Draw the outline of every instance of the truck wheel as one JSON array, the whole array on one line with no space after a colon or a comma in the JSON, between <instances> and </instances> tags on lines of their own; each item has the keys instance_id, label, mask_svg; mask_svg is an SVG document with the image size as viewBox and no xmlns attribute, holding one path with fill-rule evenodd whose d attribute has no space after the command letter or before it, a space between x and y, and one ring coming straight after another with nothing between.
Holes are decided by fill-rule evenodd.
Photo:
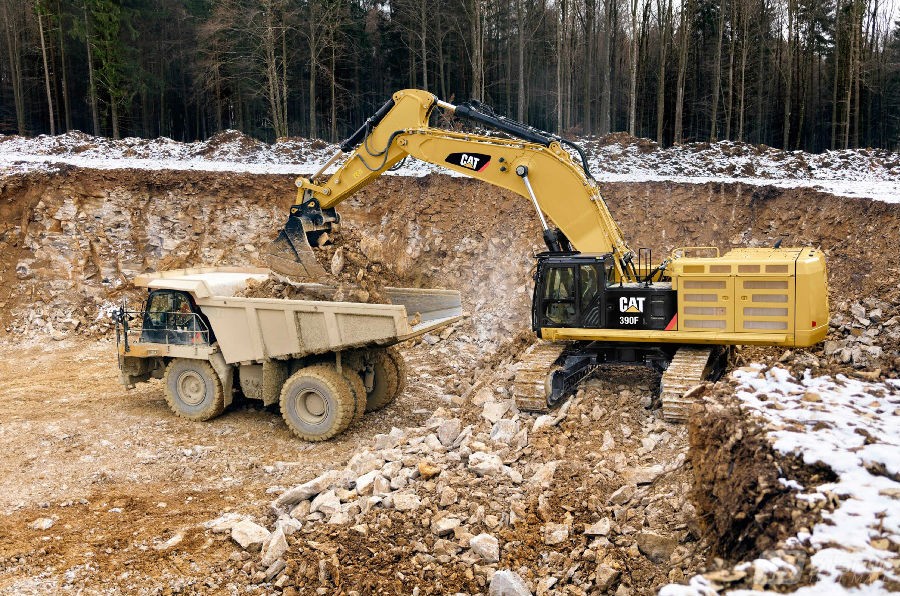
<instances>
[{"instance_id":1,"label":"truck wheel","mask_svg":"<svg viewBox=\"0 0 900 596\"><path fill-rule=\"evenodd\" d=\"M304 368L298 371L284 383L280 397L280 405L283 418L290 429L299 437L308 441L322 441L331 438L344 431L351 423L355 415L356 405L348 381L331 365L318 365Z\"/></svg>"},{"instance_id":2,"label":"truck wheel","mask_svg":"<svg viewBox=\"0 0 900 596\"><path fill-rule=\"evenodd\" d=\"M367 396L364 383L359 373L345 366L342 366L342 374L350 386L355 403L355 409L352 423L357 423L362 419L366 410Z\"/></svg>"},{"instance_id":3,"label":"truck wheel","mask_svg":"<svg viewBox=\"0 0 900 596\"><path fill-rule=\"evenodd\" d=\"M406 370L404 361L402 356L396 348L390 347L373 351L370 356L374 370L374 385L372 391L368 393L367 398L366 412L374 411L382 408L394 400L405 389L406 381Z\"/></svg>"},{"instance_id":4,"label":"truck wheel","mask_svg":"<svg viewBox=\"0 0 900 596\"><path fill-rule=\"evenodd\" d=\"M224 394L220 379L211 365L207 361L183 358L175 358L168 364L164 377L166 402L175 414L184 418L197 421L208 421L224 412Z\"/></svg>"}]
</instances>

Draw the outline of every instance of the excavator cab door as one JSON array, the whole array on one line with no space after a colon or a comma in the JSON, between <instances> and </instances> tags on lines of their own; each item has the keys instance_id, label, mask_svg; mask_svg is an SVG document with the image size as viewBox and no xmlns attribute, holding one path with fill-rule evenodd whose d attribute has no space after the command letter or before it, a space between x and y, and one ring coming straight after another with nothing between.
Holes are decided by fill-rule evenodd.
<instances>
[{"instance_id":1,"label":"excavator cab door","mask_svg":"<svg viewBox=\"0 0 900 596\"><path fill-rule=\"evenodd\" d=\"M533 328L537 331L542 328L577 327L599 328L603 326L605 310L603 298L606 285L606 278L603 258L573 255L571 256L553 256L539 260L533 307Z\"/></svg>"}]
</instances>

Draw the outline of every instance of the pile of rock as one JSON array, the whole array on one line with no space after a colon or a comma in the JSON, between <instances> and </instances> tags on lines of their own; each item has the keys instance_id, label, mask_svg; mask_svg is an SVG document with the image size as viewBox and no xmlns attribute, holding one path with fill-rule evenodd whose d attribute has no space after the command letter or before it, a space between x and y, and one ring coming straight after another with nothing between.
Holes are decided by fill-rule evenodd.
<instances>
[{"instance_id":1,"label":"pile of rock","mask_svg":"<svg viewBox=\"0 0 900 596\"><path fill-rule=\"evenodd\" d=\"M832 362L852 366L856 368L900 369L900 315L897 304L871 297L859 302L840 305L830 320L831 333L824 345L824 356Z\"/></svg>"},{"instance_id":2,"label":"pile of rock","mask_svg":"<svg viewBox=\"0 0 900 596\"><path fill-rule=\"evenodd\" d=\"M439 409L421 426L377 435L370 446L357 452L342 469L331 470L281 493L271 504L274 522L254 535L254 544L237 556L251 581L283 589L329 593L338 587L366 581L383 589L410 590L418 586L424 593L487 592L494 594L542 594L563 588L569 594L641 592L645 586L680 580L696 571L703 558L694 555L697 535L694 509L687 500L688 472L683 469L686 438L683 430L665 423L644 408L644 398L621 386L606 388L595 380L558 411L537 417L519 412L510 393L510 367L499 366L492 375L469 391L465 403L451 409ZM219 531L230 531L238 544L249 524L218 520Z\"/></svg>"}]
</instances>

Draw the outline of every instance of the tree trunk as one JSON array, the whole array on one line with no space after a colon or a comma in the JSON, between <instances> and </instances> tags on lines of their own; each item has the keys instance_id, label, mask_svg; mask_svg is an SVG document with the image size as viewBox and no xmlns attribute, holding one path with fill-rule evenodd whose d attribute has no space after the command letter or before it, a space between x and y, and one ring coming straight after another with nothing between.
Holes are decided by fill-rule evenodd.
<instances>
[{"instance_id":1,"label":"tree trunk","mask_svg":"<svg viewBox=\"0 0 900 596\"><path fill-rule=\"evenodd\" d=\"M612 18L613 5L616 0L604 0L604 25L603 36L600 46L600 59L599 63L600 77L600 101L598 125L598 134L607 135L611 129L611 97L612 93L611 84L611 49L612 29L614 25ZM588 67L586 76L590 79L593 69Z\"/></svg>"},{"instance_id":2,"label":"tree trunk","mask_svg":"<svg viewBox=\"0 0 900 596\"><path fill-rule=\"evenodd\" d=\"M735 14L734 5L732 0L730 21L732 24L732 32L730 37L729 50L728 79L728 85L725 110L725 134L724 136L726 140L731 140L733 112L734 78L734 60L736 37L734 32Z\"/></svg>"},{"instance_id":3,"label":"tree trunk","mask_svg":"<svg viewBox=\"0 0 900 596\"><path fill-rule=\"evenodd\" d=\"M422 62L423 90L428 90L428 73L427 66L428 62L427 57L427 17L428 19L425 0L420 0L420 23L421 27L420 31L421 43Z\"/></svg>"},{"instance_id":4,"label":"tree trunk","mask_svg":"<svg viewBox=\"0 0 900 596\"><path fill-rule=\"evenodd\" d=\"M89 95L91 110L93 130L93 135L98 136L101 134L100 127L97 91L93 63L90 21L87 10L87 5L85 0L84 7L85 33L86 52L89 80Z\"/></svg>"},{"instance_id":5,"label":"tree trunk","mask_svg":"<svg viewBox=\"0 0 900 596\"><path fill-rule=\"evenodd\" d=\"M67 68L65 48L65 42L63 34L63 30L62 13L59 0L57 3L57 12L59 20L57 29L60 52L61 87L63 103L64 123L66 132L72 129L70 100L68 90Z\"/></svg>"},{"instance_id":6,"label":"tree trunk","mask_svg":"<svg viewBox=\"0 0 900 596\"><path fill-rule=\"evenodd\" d=\"M316 139L318 135L316 117L316 92L317 60L318 42L317 33L319 24L316 21L316 16L314 8L314 3L310 3L309 37L310 61L309 98L309 108L310 138Z\"/></svg>"},{"instance_id":7,"label":"tree trunk","mask_svg":"<svg viewBox=\"0 0 900 596\"><path fill-rule=\"evenodd\" d=\"M596 13L596 5L595 0L585 0L585 26L584 37L585 49L584 53L585 73L583 77L582 97L583 103L583 122L582 127L584 135L590 135L592 132L592 116L591 112L593 71L594 18ZM602 127L602 115L601 117L601 127L600 134L607 134Z\"/></svg>"},{"instance_id":8,"label":"tree trunk","mask_svg":"<svg viewBox=\"0 0 900 596\"><path fill-rule=\"evenodd\" d=\"M681 144L683 141L683 113L684 91L687 62L689 35L690 37L690 14L692 5L690 0L685 0L681 7L678 76L676 88L676 99L674 129L674 144Z\"/></svg>"},{"instance_id":9,"label":"tree trunk","mask_svg":"<svg viewBox=\"0 0 900 596\"><path fill-rule=\"evenodd\" d=\"M331 126L331 141L336 143L338 139L337 124L337 114L336 107L337 103L336 88L336 50L335 43L333 41L331 47L331 74L330 78L331 88L331 112L330 116Z\"/></svg>"},{"instance_id":10,"label":"tree trunk","mask_svg":"<svg viewBox=\"0 0 900 596\"><path fill-rule=\"evenodd\" d=\"M840 30L841 20L840 18L842 9L841 0L837 0L836 4L834 52L834 70L832 84L832 100L831 123L831 150L837 149L838 139L838 131L837 127L838 117L838 89L839 71L841 40Z\"/></svg>"},{"instance_id":11,"label":"tree trunk","mask_svg":"<svg viewBox=\"0 0 900 596\"><path fill-rule=\"evenodd\" d=\"M557 57L556 66L556 78L557 100L556 104L557 124L557 131L561 133L566 127L564 119L565 92L564 85L564 73L569 63L566 57L566 40L567 0L559 0L557 7L557 25L556 48Z\"/></svg>"},{"instance_id":12,"label":"tree trunk","mask_svg":"<svg viewBox=\"0 0 900 596\"><path fill-rule=\"evenodd\" d=\"M656 139L658 144L663 145L665 101L665 71L667 51L669 36L669 27L671 19L672 0L657 0L657 9L659 21L659 30L660 34L659 47L659 57L657 89L657 104L656 108L657 118Z\"/></svg>"},{"instance_id":13,"label":"tree trunk","mask_svg":"<svg viewBox=\"0 0 900 596\"><path fill-rule=\"evenodd\" d=\"M470 57L473 81L471 94L473 99L484 100L484 79L483 46L482 0L472 0L472 9L470 12L470 32L472 49L470 53Z\"/></svg>"},{"instance_id":14,"label":"tree trunk","mask_svg":"<svg viewBox=\"0 0 900 596\"><path fill-rule=\"evenodd\" d=\"M790 147L789 142L790 138L791 118L793 83L793 64L794 48L795 42L794 37L795 0L788 0L787 5L787 16L788 20L787 35L787 51L784 106L783 129L782 147L787 151Z\"/></svg>"},{"instance_id":15,"label":"tree trunk","mask_svg":"<svg viewBox=\"0 0 900 596\"><path fill-rule=\"evenodd\" d=\"M725 16L725 1L719 5L719 15L715 57L714 62L713 83L712 102L710 118L710 142L715 142L717 139L717 124L719 100L719 96L721 88L721 66L722 44L724 30Z\"/></svg>"},{"instance_id":16,"label":"tree trunk","mask_svg":"<svg viewBox=\"0 0 900 596\"><path fill-rule=\"evenodd\" d=\"M117 141L120 137L119 122L118 101L114 97L110 97L110 102L112 133L112 138Z\"/></svg>"},{"instance_id":17,"label":"tree trunk","mask_svg":"<svg viewBox=\"0 0 900 596\"><path fill-rule=\"evenodd\" d=\"M47 98L50 128L50 134L54 137L56 134L55 117L53 103L53 96L50 81L50 76L45 39L43 23L40 4L36 8L38 19L41 48L46 94Z\"/></svg>"},{"instance_id":18,"label":"tree trunk","mask_svg":"<svg viewBox=\"0 0 900 596\"><path fill-rule=\"evenodd\" d=\"M738 141L744 142L745 105L746 93L745 82L746 84L746 68L749 46L748 40L749 20L749 6L746 2L746 0L742 0L741 10L742 26L741 56L740 79L739 117L738 124Z\"/></svg>"},{"instance_id":19,"label":"tree trunk","mask_svg":"<svg viewBox=\"0 0 900 596\"><path fill-rule=\"evenodd\" d=\"M2 3L3 8L7 46L11 73L18 134L24 136L26 132L25 106L22 82L22 72L21 57L17 25L12 22L9 12L9 6L7 2Z\"/></svg>"},{"instance_id":20,"label":"tree trunk","mask_svg":"<svg viewBox=\"0 0 900 596\"><path fill-rule=\"evenodd\" d=\"M628 129L629 134L634 136L636 131L637 82L638 58L638 42L639 38L637 28L637 24L638 0L631 0L632 41L631 46L630 69L630 87L629 106Z\"/></svg>"},{"instance_id":21,"label":"tree trunk","mask_svg":"<svg viewBox=\"0 0 900 596\"><path fill-rule=\"evenodd\" d=\"M281 32L282 42L281 79L281 84L282 88L281 95L281 117L283 128L284 137L290 137L290 131L288 117L288 100L289 96L288 77L288 56L287 51L286 28L282 22ZM284 19L284 14L281 18Z\"/></svg>"},{"instance_id":22,"label":"tree trunk","mask_svg":"<svg viewBox=\"0 0 900 596\"><path fill-rule=\"evenodd\" d=\"M516 0L516 7L518 31L517 45L518 55L518 75L517 98L517 119L523 123L526 119L525 68L524 64L525 60L525 34L524 30L525 26L525 16L523 6L521 0Z\"/></svg>"}]
</instances>

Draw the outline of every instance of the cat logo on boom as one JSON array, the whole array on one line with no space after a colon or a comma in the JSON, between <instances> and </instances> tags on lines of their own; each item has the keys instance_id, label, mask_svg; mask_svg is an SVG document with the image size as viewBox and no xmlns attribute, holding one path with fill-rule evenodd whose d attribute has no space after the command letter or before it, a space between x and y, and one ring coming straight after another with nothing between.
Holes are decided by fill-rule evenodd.
<instances>
[{"instance_id":1,"label":"cat logo on boom","mask_svg":"<svg viewBox=\"0 0 900 596\"><path fill-rule=\"evenodd\" d=\"M445 162L477 172L483 171L487 167L491 160L491 156L486 154L474 153L452 153L447 156Z\"/></svg>"}]
</instances>

